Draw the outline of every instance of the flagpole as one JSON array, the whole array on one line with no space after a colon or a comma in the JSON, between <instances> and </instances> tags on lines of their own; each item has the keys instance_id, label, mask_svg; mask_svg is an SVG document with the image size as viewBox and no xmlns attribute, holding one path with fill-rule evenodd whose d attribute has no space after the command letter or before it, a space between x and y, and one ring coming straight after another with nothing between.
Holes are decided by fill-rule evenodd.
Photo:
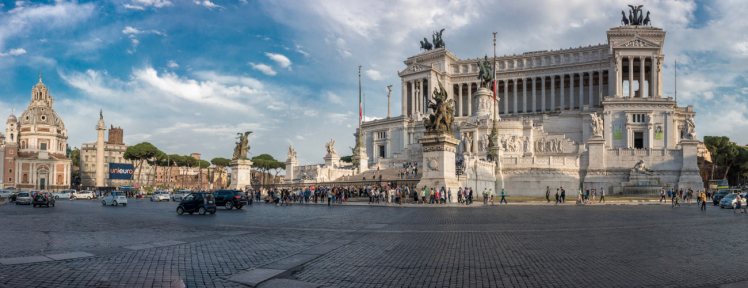
<instances>
[{"instance_id":1,"label":"flagpole","mask_svg":"<svg viewBox=\"0 0 748 288\"><path fill-rule=\"evenodd\" d=\"M678 59L674 60L674 93L675 101L677 104L677 60Z\"/></svg>"},{"instance_id":2,"label":"flagpole","mask_svg":"<svg viewBox=\"0 0 748 288\"><path fill-rule=\"evenodd\" d=\"M492 63L493 83L493 96L494 100L493 107L494 112L493 119L496 120L497 115L497 95L496 64L496 40L497 32L493 32L493 59Z\"/></svg>"},{"instance_id":3,"label":"flagpole","mask_svg":"<svg viewBox=\"0 0 748 288\"><path fill-rule=\"evenodd\" d=\"M359 130L361 129L363 114L362 97L361 78L361 70L362 66L360 64L358 67L358 78L359 106Z\"/></svg>"}]
</instances>

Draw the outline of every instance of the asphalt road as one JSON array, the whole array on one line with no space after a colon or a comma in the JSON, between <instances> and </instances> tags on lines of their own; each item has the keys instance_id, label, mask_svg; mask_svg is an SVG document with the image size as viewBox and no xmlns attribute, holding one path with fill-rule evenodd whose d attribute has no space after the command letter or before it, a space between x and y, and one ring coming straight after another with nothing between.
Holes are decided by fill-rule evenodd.
<instances>
[{"instance_id":1,"label":"asphalt road","mask_svg":"<svg viewBox=\"0 0 748 288\"><path fill-rule=\"evenodd\" d=\"M294 285L337 287L682 287L748 287L748 277L744 265L748 217L710 206L708 212L701 212L693 205L674 208L664 205L548 206L541 205L489 207L389 207L302 205L283 207L262 204L231 211L219 208L216 215L176 215L174 202L153 203L146 200L130 200L128 207L103 207L99 201L58 201L54 208L35 208L10 204L0 206L0 287L243 287L239 276L265 270L283 271L261 285L269 287L276 281L297 281Z\"/></svg>"}]
</instances>

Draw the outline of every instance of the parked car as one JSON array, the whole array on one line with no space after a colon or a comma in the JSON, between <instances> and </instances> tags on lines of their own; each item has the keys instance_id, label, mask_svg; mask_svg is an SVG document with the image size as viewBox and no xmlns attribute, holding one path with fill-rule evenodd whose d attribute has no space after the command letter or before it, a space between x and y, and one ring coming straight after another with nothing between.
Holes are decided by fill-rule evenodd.
<instances>
[{"instance_id":1,"label":"parked car","mask_svg":"<svg viewBox=\"0 0 748 288\"><path fill-rule=\"evenodd\" d=\"M55 192L54 191L53 195L56 200L63 199L70 199L75 191L76 190L61 190L63 191Z\"/></svg>"},{"instance_id":2,"label":"parked car","mask_svg":"<svg viewBox=\"0 0 748 288\"><path fill-rule=\"evenodd\" d=\"M113 191L111 192L107 192L102 199L102 205L107 206L107 205L116 206L120 205L125 206L127 205L127 199L124 192L117 191Z\"/></svg>"},{"instance_id":3,"label":"parked car","mask_svg":"<svg viewBox=\"0 0 748 288\"><path fill-rule=\"evenodd\" d=\"M186 213L192 214L197 212L198 214L203 215L207 213L215 214L216 210L216 205L214 197L211 194L202 192L195 192L191 193L184 197L177 207L176 212L178 215L182 215Z\"/></svg>"},{"instance_id":4,"label":"parked car","mask_svg":"<svg viewBox=\"0 0 748 288\"><path fill-rule=\"evenodd\" d=\"M720 201L719 207L722 208L727 208L732 209L736 203L737 201L737 195L739 194L734 193L730 193L722 198ZM747 195L741 195L742 197L741 202L741 206L745 206L747 203L747 201L745 197Z\"/></svg>"},{"instance_id":5,"label":"parked car","mask_svg":"<svg viewBox=\"0 0 748 288\"><path fill-rule=\"evenodd\" d=\"M170 201L170 197L168 193L164 191L157 191L151 196L150 201L159 201L157 202L164 201Z\"/></svg>"},{"instance_id":6,"label":"parked car","mask_svg":"<svg viewBox=\"0 0 748 288\"><path fill-rule=\"evenodd\" d=\"M53 193L45 192L38 192L34 194L33 193L32 202L33 207L39 207L43 206L48 207L54 207L56 202L55 197L51 194Z\"/></svg>"},{"instance_id":7,"label":"parked car","mask_svg":"<svg viewBox=\"0 0 748 288\"><path fill-rule=\"evenodd\" d=\"M11 197L13 194L14 193L10 190L0 190L0 198L7 198L5 199L11 198Z\"/></svg>"},{"instance_id":8,"label":"parked car","mask_svg":"<svg viewBox=\"0 0 748 288\"><path fill-rule=\"evenodd\" d=\"M31 193L30 192L22 191L24 192L19 192L16 196L15 204L18 205L30 205L32 201Z\"/></svg>"},{"instance_id":9,"label":"parked car","mask_svg":"<svg viewBox=\"0 0 748 288\"><path fill-rule=\"evenodd\" d=\"M231 210L233 208L240 209L244 206L248 204L248 199L246 194L238 190L218 190L213 193L217 206L224 206L227 210Z\"/></svg>"}]
</instances>

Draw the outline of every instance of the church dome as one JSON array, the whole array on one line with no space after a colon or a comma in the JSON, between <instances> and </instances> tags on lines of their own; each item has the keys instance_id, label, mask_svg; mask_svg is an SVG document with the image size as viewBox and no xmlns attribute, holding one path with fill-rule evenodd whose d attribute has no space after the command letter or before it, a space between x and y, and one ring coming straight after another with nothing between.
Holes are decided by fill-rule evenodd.
<instances>
[{"instance_id":1,"label":"church dome","mask_svg":"<svg viewBox=\"0 0 748 288\"><path fill-rule=\"evenodd\" d=\"M7 123L16 123L18 122L17 117L13 114L11 114L8 118L6 122Z\"/></svg>"}]
</instances>

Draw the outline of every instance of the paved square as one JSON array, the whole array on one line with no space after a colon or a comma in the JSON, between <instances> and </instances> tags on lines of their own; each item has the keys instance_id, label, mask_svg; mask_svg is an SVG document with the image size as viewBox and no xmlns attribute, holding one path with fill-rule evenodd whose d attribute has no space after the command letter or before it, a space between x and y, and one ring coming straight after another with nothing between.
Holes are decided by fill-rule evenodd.
<instances>
[{"instance_id":1,"label":"paved square","mask_svg":"<svg viewBox=\"0 0 748 288\"><path fill-rule=\"evenodd\" d=\"M434 207L300 206L282 207L259 205L231 211L220 209L216 215L175 215L175 204L134 201L126 207L103 207L95 201L61 201L51 209L9 205L0 206L0 244L0 287L86 287L241 287L245 285L230 280L252 271L275 271L260 286L288 283L327 287L640 287L644 286L739 287L748 280L742 255L748 241L747 216L712 207L705 213L689 205L673 209L666 205L552 206L452 207Z\"/></svg>"}]
</instances>

